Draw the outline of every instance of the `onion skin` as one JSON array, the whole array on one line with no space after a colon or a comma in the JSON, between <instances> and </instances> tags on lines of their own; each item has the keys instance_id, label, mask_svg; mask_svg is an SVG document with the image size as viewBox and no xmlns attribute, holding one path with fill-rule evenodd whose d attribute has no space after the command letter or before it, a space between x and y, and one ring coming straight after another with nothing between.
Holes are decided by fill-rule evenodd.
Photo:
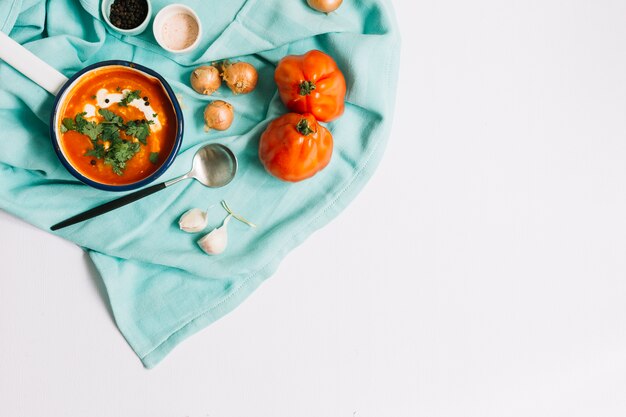
<instances>
[{"instance_id":1,"label":"onion skin","mask_svg":"<svg viewBox=\"0 0 626 417\"><path fill-rule=\"evenodd\" d=\"M258 80L258 73L254 66L245 62L238 62L233 64L225 63L222 68L223 70L222 76L227 85L235 95L242 94L247 94L251 92L256 88Z\"/></svg>"},{"instance_id":2,"label":"onion skin","mask_svg":"<svg viewBox=\"0 0 626 417\"><path fill-rule=\"evenodd\" d=\"M217 100L207 105L204 112L205 130L207 132L212 129L223 131L228 129L232 124L234 117L233 105L221 100Z\"/></svg>"},{"instance_id":3,"label":"onion skin","mask_svg":"<svg viewBox=\"0 0 626 417\"><path fill-rule=\"evenodd\" d=\"M312 8L320 12L327 13L333 12L339 8L344 0L307 0L308 5Z\"/></svg>"},{"instance_id":4,"label":"onion skin","mask_svg":"<svg viewBox=\"0 0 626 417\"><path fill-rule=\"evenodd\" d=\"M193 89L198 93L210 96L221 86L221 80L219 70L213 66L201 66L192 71L190 78L190 82Z\"/></svg>"}]
</instances>

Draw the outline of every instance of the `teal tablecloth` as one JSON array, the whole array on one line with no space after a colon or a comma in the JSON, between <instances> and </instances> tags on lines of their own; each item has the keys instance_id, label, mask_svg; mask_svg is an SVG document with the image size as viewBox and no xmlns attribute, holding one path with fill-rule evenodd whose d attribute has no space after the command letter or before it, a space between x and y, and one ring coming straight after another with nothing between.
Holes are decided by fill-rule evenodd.
<instances>
[{"instance_id":1,"label":"teal tablecloth","mask_svg":"<svg viewBox=\"0 0 626 417\"><path fill-rule=\"evenodd\" d=\"M132 205L57 233L86 249L103 278L118 328L147 368L158 364L179 342L223 316L239 304L273 273L284 256L314 231L332 220L356 195L372 175L384 151L392 120L399 56L399 37L391 5L383 0L346 0L337 12L327 15L312 11L303 0L273 0L183 1L195 9L205 25L201 47L187 55L173 56L158 48L150 30L137 37L123 37L109 31L101 20L99 0L1 0L0 5L0 28L67 76L85 66L101 60L120 59L133 61L158 70L171 84L183 103L186 128L181 154L162 179L170 179L187 171L195 151L206 142L217 141L230 145L240 160L240 170L235 181L225 188L213 191L193 182L183 183ZM2 62L0 68L0 208L46 230L54 223L119 195L90 188L76 181L57 160L48 137L48 123L53 96ZM348 80L348 103L345 115L329 125L335 139L335 152L330 166L314 179L298 184L284 184L266 174L257 159L258 138L270 120L286 111L276 93L273 73L276 63L286 54L300 54L315 48L325 51L334 57ZM224 58L240 59L253 63L259 70L259 87L250 95L233 97L225 87L215 97L225 98L235 106L236 118L232 128L225 133L203 132L202 109L209 99L195 94L187 84L192 67ZM226 253L218 257L205 256L196 246L197 236L179 232L176 222L180 214L193 207L207 207L223 200L261 226L256 232L236 222L230 226L230 245ZM212 226L220 222L224 216L219 206L210 211ZM163 0L153 0L154 14L167 3Z\"/></svg>"}]
</instances>

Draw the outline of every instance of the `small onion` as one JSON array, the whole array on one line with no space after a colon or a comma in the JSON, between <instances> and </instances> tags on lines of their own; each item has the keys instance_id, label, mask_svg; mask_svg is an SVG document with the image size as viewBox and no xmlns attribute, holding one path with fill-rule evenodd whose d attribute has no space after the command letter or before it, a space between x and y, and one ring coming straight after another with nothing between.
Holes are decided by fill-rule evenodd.
<instances>
[{"instance_id":1,"label":"small onion","mask_svg":"<svg viewBox=\"0 0 626 417\"><path fill-rule=\"evenodd\" d=\"M221 85L221 81L219 71L215 66L201 66L192 71L190 79L192 88L200 94L209 95L213 94Z\"/></svg>"},{"instance_id":2,"label":"small onion","mask_svg":"<svg viewBox=\"0 0 626 417\"><path fill-rule=\"evenodd\" d=\"M206 131L213 129L222 131L228 129L233 122L234 114L233 105L221 100L217 100L207 105L204 112L205 130Z\"/></svg>"},{"instance_id":3,"label":"small onion","mask_svg":"<svg viewBox=\"0 0 626 417\"><path fill-rule=\"evenodd\" d=\"M256 87L258 79L258 73L254 66L245 62L238 62L233 64L227 63L223 64L223 71L222 76L228 87L232 90L234 94L246 94L252 92Z\"/></svg>"},{"instance_id":4,"label":"small onion","mask_svg":"<svg viewBox=\"0 0 626 417\"><path fill-rule=\"evenodd\" d=\"M316 10L321 12L328 13L332 12L338 9L342 5L343 0L307 0L308 5L312 8Z\"/></svg>"}]
</instances>

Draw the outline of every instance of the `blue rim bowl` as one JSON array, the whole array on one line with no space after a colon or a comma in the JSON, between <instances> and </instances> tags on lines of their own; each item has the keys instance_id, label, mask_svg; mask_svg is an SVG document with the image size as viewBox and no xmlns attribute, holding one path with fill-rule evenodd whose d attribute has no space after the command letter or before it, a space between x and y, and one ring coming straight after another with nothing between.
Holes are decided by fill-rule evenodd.
<instances>
[{"instance_id":1,"label":"blue rim bowl","mask_svg":"<svg viewBox=\"0 0 626 417\"><path fill-rule=\"evenodd\" d=\"M165 79L158 73L146 67L132 62L121 60L110 60L100 62L86 67L74 74L61 89L55 98L50 121L50 136L53 147L60 161L73 176L82 182L92 187L107 191L128 191L140 188L156 180L169 168L175 159L181 147L184 129L183 114L175 94ZM130 184L114 185L100 183L89 178L79 172L65 156L61 147L58 135L58 113L66 98L67 94L80 78L93 70L109 66L122 66L137 70L148 76L155 78L159 81L167 94L175 112L177 127L177 131L174 145L167 158L157 170L143 179Z\"/></svg>"}]
</instances>

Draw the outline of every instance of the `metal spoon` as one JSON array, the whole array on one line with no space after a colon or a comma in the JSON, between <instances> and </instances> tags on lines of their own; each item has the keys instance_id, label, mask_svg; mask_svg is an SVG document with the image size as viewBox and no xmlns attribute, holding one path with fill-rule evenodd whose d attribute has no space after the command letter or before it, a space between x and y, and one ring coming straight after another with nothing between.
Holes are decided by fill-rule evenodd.
<instances>
[{"instance_id":1,"label":"metal spoon","mask_svg":"<svg viewBox=\"0 0 626 417\"><path fill-rule=\"evenodd\" d=\"M236 157L230 149L223 145L219 144L211 144L205 146L198 150L193 159L192 169L186 174L178 178L149 187L127 195L94 208L79 214L52 226L50 230L55 231L81 222L95 217L121 207L157 192L186 179L193 178L208 187L213 188L223 187L231 182L235 176L238 166Z\"/></svg>"}]
</instances>

